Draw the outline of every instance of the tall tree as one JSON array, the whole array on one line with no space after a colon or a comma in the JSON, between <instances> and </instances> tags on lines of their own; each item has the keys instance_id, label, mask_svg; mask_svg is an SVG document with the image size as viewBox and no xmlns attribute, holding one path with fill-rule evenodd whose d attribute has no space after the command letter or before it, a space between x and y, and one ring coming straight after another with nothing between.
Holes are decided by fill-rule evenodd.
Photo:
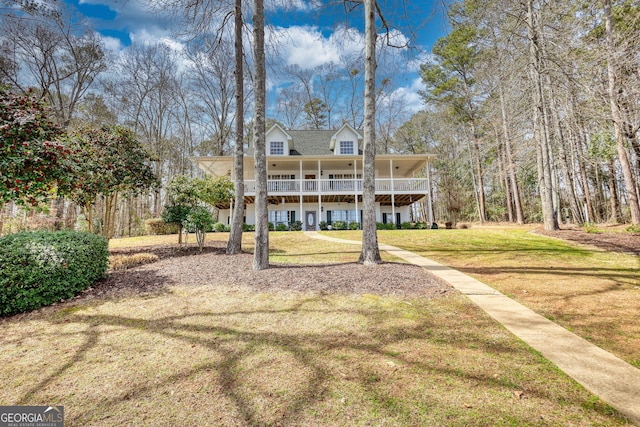
<instances>
[{"instance_id":1,"label":"tall tree","mask_svg":"<svg viewBox=\"0 0 640 427\"><path fill-rule=\"evenodd\" d=\"M478 212L478 219L482 222L486 221L486 202L483 164L480 150L481 142L478 108L478 96L476 87L475 68L479 60L480 50L477 41L478 35L476 29L468 24L457 24L453 21L454 28L450 34L438 40L433 48L435 61L421 66L421 76L428 89L422 93L427 103L439 103L449 106L451 115L463 124L468 124L473 147L474 159L477 183L476 188Z\"/></svg>"},{"instance_id":2,"label":"tall tree","mask_svg":"<svg viewBox=\"0 0 640 427\"><path fill-rule=\"evenodd\" d=\"M628 201L631 213L631 220L633 224L640 224L640 204L638 198L638 193L625 145L625 140L622 127L623 123L622 116L618 102L618 93L623 90L618 88L616 68L614 53L615 52L614 39L614 30L611 15L611 0L603 0L604 4L604 13L606 32L607 60L608 89L611 112L617 144L618 156L621 165L628 194Z\"/></svg>"},{"instance_id":3,"label":"tall tree","mask_svg":"<svg viewBox=\"0 0 640 427\"><path fill-rule=\"evenodd\" d=\"M235 190L234 197L234 211L230 233L226 251L227 254L239 254L242 250L242 237L245 205L244 198L244 170L243 166L244 156L244 145L243 141L244 131L244 82L242 28L243 28L242 0L235 0L234 11L234 19L235 25L234 29L235 75L235 104L236 108L235 119L235 140L234 163Z\"/></svg>"},{"instance_id":4,"label":"tall tree","mask_svg":"<svg viewBox=\"0 0 640 427\"><path fill-rule=\"evenodd\" d=\"M363 174L363 226L362 249L358 262L368 265L380 264L381 260L378 244L375 211L375 161L376 149L375 145L376 105L376 70L376 27L375 22L377 6L376 0L364 0L365 26L365 70L364 121Z\"/></svg>"},{"instance_id":5,"label":"tall tree","mask_svg":"<svg viewBox=\"0 0 640 427\"><path fill-rule=\"evenodd\" d=\"M265 44L264 0L254 0L253 20L254 34L254 122L253 131L254 161L256 194L255 199L256 222L255 229L255 244L253 264L253 270L263 270L269 268L269 240L267 190L266 143L265 115L266 111L266 85Z\"/></svg>"}]
</instances>

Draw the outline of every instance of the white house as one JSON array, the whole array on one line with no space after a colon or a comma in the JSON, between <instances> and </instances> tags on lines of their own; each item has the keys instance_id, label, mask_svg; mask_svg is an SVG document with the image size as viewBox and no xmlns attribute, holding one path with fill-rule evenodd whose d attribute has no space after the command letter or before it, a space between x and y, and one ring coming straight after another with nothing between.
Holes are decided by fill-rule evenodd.
<instances>
[{"instance_id":1,"label":"white house","mask_svg":"<svg viewBox=\"0 0 640 427\"><path fill-rule=\"evenodd\" d=\"M302 221L304 230L317 230L321 221L331 224L336 221L362 222L362 158L363 136L351 126L345 125L338 130L286 130L275 124L266 133L268 188L268 220L275 224ZM419 155L377 155L375 167L376 185L376 221L384 223L392 222L399 226L402 222L410 221L410 211L413 204L428 195L431 187L428 178L417 178L413 175L423 175L425 167L434 155L423 154ZM253 149L249 148L245 156L244 163L245 185L245 223L255 225L255 182ZM214 176L228 175L233 181L233 156L215 156L193 158L203 171ZM232 216L233 200L220 205L219 221L229 223Z\"/></svg>"}]
</instances>

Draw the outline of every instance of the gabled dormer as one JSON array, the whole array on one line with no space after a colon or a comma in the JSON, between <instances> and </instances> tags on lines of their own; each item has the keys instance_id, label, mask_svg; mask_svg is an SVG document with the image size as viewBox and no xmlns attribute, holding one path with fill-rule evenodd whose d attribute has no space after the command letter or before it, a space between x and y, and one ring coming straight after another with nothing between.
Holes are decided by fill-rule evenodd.
<instances>
[{"instance_id":1,"label":"gabled dormer","mask_svg":"<svg viewBox=\"0 0 640 427\"><path fill-rule=\"evenodd\" d=\"M290 152L293 148L293 138L278 124L274 124L266 133L266 156L289 156Z\"/></svg>"},{"instance_id":2,"label":"gabled dormer","mask_svg":"<svg viewBox=\"0 0 640 427\"><path fill-rule=\"evenodd\" d=\"M333 151L334 155L357 155L362 147L363 143L363 137L361 134L348 124L344 124L340 129L333 134L330 140L330 149Z\"/></svg>"}]
</instances>

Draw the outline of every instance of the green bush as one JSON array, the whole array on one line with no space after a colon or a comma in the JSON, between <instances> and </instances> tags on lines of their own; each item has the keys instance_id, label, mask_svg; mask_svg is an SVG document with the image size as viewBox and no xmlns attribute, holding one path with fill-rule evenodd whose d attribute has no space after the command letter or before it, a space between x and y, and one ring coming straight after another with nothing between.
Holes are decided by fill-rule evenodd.
<instances>
[{"instance_id":1,"label":"green bush","mask_svg":"<svg viewBox=\"0 0 640 427\"><path fill-rule=\"evenodd\" d=\"M377 222L376 225L377 230L384 230L385 228L385 224L380 222Z\"/></svg>"},{"instance_id":2,"label":"green bush","mask_svg":"<svg viewBox=\"0 0 640 427\"><path fill-rule=\"evenodd\" d=\"M268 230L270 231L274 231L275 229L274 224L272 222L268 222Z\"/></svg>"},{"instance_id":3,"label":"green bush","mask_svg":"<svg viewBox=\"0 0 640 427\"><path fill-rule=\"evenodd\" d=\"M349 229L354 230L358 230L360 228L360 224L357 222L351 222L349 225Z\"/></svg>"},{"instance_id":4,"label":"green bush","mask_svg":"<svg viewBox=\"0 0 640 427\"><path fill-rule=\"evenodd\" d=\"M319 226L320 230L328 230L328 223L325 221L320 221Z\"/></svg>"},{"instance_id":5,"label":"green bush","mask_svg":"<svg viewBox=\"0 0 640 427\"><path fill-rule=\"evenodd\" d=\"M393 223L388 223L384 224L384 229L387 230L396 230L397 228L395 224Z\"/></svg>"},{"instance_id":6,"label":"green bush","mask_svg":"<svg viewBox=\"0 0 640 427\"><path fill-rule=\"evenodd\" d=\"M416 222L414 226L415 229L426 229L428 228L426 223L424 222L419 222L421 221L417 222Z\"/></svg>"},{"instance_id":7,"label":"green bush","mask_svg":"<svg viewBox=\"0 0 640 427\"><path fill-rule=\"evenodd\" d=\"M401 229L413 229L414 227L410 222L406 221L401 223Z\"/></svg>"},{"instance_id":8,"label":"green bush","mask_svg":"<svg viewBox=\"0 0 640 427\"><path fill-rule=\"evenodd\" d=\"M108 247L107 240L94 234L72 231L50 232L45 230L35 232L22 232L0 238L0 315L5 316L34 309L73 297L104 276L108 263Z\"/></svg>"},{"instance_id":9,"label":"green bush","mask_svg":"<svg viewBox=\"0 0 640 427\"><path fill-rule=\"evenodd\" d=\"M242 229L243 227L243 232L250 232L255 231L255 225L251 225L249 224L243 223Z\"/></svg>"},{"instance_id":10,"label":"green bush","mask_svg":"<svg viewBox=\"0 0 640 427\"><path fill-rule=\"evenodd\" d=\"M288 231L289 227L286 225L288 224L280 223L276 225L276 231Z\"/></svg>"},{"instance_id":11,"label":"green bush","mask_svg":"<svg viewBox=\"0 0 640 427\"><path fill-rule=\"evenodd\" d=\"M625 231L632 234L640 234L640 225L634 224L631 225L625 228Z\"/></svg>"},{"instance_id":12,"label":"green bush","mask_svg":"<svg viewBox=\"0 0 640 427\"><path fill-rule=\"evenodd\" d=\"M145 229L147 234L154 235L163 235L174 234L179 233L180 225L175 223L169 223L165 222L162 218L153 218L145 220Z\"/></svg>"},{"instance_id":13,"label":"green bush","mask_svg":"<svg viewBox=\"0 0 640 427\"><path fill-rule=\"evenodd\" d=\"M347 223L344 221L334 221L332 225L332 229L335 230L346 230L347 228Z\"/></svg>"},{"instance_id":14,"label":"green bush","mask_svg":"<svg viewBox=\"0 0 640 427\"><path fill-rule=\"evenodd\" d=\"M583 226L583 230L588 233L592 233L596 234L601 233L603 232L595 225L591 223L584 223Z\"/></svg>"},{"instance_id":15,"label":"green bush","mask_svg":"<svg viewBox=\"0 0 640 427\"><path fill-rule=\"evenodd\" d=\"M221 223L222 222L218 222L213 225L213 230L216 232L225 232L226 229L225 224Z\"/></svg>"},{"instance_id":16,"label":"green bush","mask_svg":"<svg viewBox=\"0 0 640 427\"><path fill-rule=\"evenodd\" d=\"M295 221L291 224L290 229L292 231L301 231L302 229L302 222L300 221Z\"/></svg>"}]
</instances>

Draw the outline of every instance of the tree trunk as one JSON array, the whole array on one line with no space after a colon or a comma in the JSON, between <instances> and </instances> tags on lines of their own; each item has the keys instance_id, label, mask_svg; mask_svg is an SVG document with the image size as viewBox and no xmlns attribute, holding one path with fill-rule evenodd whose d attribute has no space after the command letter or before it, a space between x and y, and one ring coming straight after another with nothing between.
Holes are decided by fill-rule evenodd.
<instances>
[{"instance_id":1,"label":"tree trunk","mask_svg":"<svg viewBox=\"0 0 640 427\"><path fill-rule=\"evenodd\" d=\"M553 186L551 170L551 160L549 138L549 131L542 87L539 38L538 31L534 18L533 0L527 0L527 7L528 35L529 41L530 69L533 91L533 101L532 105L534 125L537 129L536 135L537 143L538 176L544 225L545 229L551 231L559 229L558 221L553 200Z\"/></svg>"},{"instance_id":2,"label":"tree trunk","mask_svg":"<svg viewBox=\"0 0 640 427\"><path fill-rule=\"evenodd\" d=\"M253 265L253 270L263 270L269 268L269 239L267 193L266 149L265 122L266 98L266 76L264 42L264 0L254 0L254 14L253 18L254 32L255 80L254 99L254 160L256 193L255 202L256 215L255 242Z\"/></svg>"},{"instance_id":3,"label":"tree trunk","mask_svg":"<svg viewBox=\"0 0 640 427\"><path fill-rule=\"evenodd\" d=\"M616 224L621 222L622 217L618 195L616 181L616 173L613 158L610 158L607 163L608 169L608 184L610 196L611 213L610 217L610 221Z\"/></svg>"},{"instance_id":4,"label":"tree trunk","mask_svg":"<svg viewBox=\"0 0 640 427\"><path fill-rule=\"evenodd\" d=\"M616 97L616 80L614 52L613 26L611 16L611 0L604 0L604 11L606 35L606 42L608 81L608 92L610 100L610 105L617 143L618 156L622 169L626 187L631 215L631 220L632 224L640 225L640 205L638 199L638 194L626 148L622 128L622 117Z\"/></svg>"},{"instance_id":5,"label":"tree trunk","mask_svg":"<svg viewBox=\"0 0 640 427\"><path fill-rule=\"evenodd\" d=\"M364 124L363 177L363 227L362 250L359 261L365 265L372 265L382 263L379 251L375 215L375 108L376 42L376 31L375 22L376 0L364 0L365 24L365 67Z\"/></svg>"},{"instance_id":6,"label":"tree trunk","mask_svg":"<svg viewBox=\"0 0 640 427\"><path fill-rule=\"evenodd\" d=\"M235 0L234 12L235 16L235 103L236 110L235 119L235 154L234 159L235 191L234 204L235 208L228 242L226 252L228 254L237 254L242 252L242 239L245 203L244 202L244 172L243 168L244 152L243 146L244 126L244 95L243 86L244 85L242 31L243 26L242 5L242 0Z\"/></svg>"},{"instance_id":7,"label":"tree trunk","mask_svg":"<svg viewBox=\"0 0 640 427\"><path fill-rule=\"evenodd\" d=\"M524 216L515 166L511 149L511 140L508 123L509 123L504 97L504 87L500 78L498 83L499 89L502 123L502 130L504 139L505 151L505 157L507 173L511 187L511 192L513 199L513 205L515 210L516 222L521 225L524 224Z\"/></svg>"}]
</instances>

